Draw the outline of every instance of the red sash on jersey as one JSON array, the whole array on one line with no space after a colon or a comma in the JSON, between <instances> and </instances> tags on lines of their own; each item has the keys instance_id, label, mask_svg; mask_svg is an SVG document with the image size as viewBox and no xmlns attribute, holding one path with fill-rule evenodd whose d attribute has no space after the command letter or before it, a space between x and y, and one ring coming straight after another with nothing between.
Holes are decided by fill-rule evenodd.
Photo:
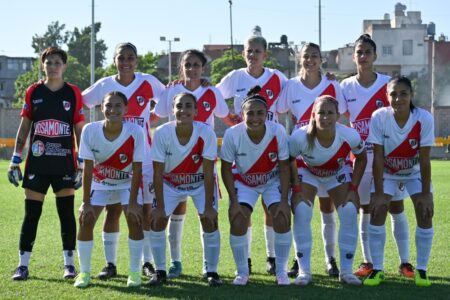
<instances>
[{"instance_id":1,"label":"red sash on jersey","mask_svg":"<svg viewBox=\"0 0 450 300\"><path fill-rule=\"evenodd\" d=\"M122 180L130 177L130 172L121 171L130 165L133 161L134 143L134 138L130 136L109 158L101 163L95 165L93 172L94 177L100 182L108 178L109 179Z\"/></svg>"},{"instance_id":2,"label":"red sash on jersey","mask_svg":"<svg viewBox=\"0 0 450 300\"><path fill-rule=\"evenodd\" d=\"M420 147L420 141L421 123L417 121L406 138L400 145L385 157L384 166L388 173L393 174L397 173L398 171L410 169L419 162L418 159L418 154Z\"/></svg>"},{"instance_id":3,"label":"red sash on jersey","mask_svg":"<svg viewBox=\"0 0 450 300\"><path fill-rule=\"evenodd\" d=\"M277 74L273 74L267 82L261 87L261 91L258 94L264 97L266 100L268 107L269 110L274 103L278 98L281 91L281 83L280 79Z\"/></svg>"},{"instance_id":4,"label":"red sash on jersey","mask_svg":"<svg viewBox=\"0 0 450 300\"><path fill-rule=\"evenodd\" d=\"M309 170L313 175L320 177L327 177L336 175L339 170L348 162L348 154L350 153L351 149L348 143L344 142L334 156L327 161L323 164L319 166L310 166L305 163L303 159L297 160L297 168L305 168Z\"/></svg>"},{"instance_id":5,"label":"red sash on jersey","mask_svg":"<svg viewBox=\"0 0 450 300\"><path fill-rule=\"evenodd\" d=\"M352 127L356 129L364 141L367 139L369 133L370 121L372 113L379 108L389 106L389 103L387 99L386 93L386 89L387 85L385 84L375 93L360 112L355 120L356 121L352 123Z\"/></svg>"},{"instance_id":6,"label":"red sash on jersey","mask_svg":"<svg viewBox=\"0 0 450 300\"><path fill-rule=\"evenodd\" d=\"M241 174L237 173L233 174L234 179L239 181L248 186L253 187L259 186L267 183L271 179L278 174L278 170L274 170L278 163L278 143L276 137L273 138L257 161L254 164L245 174Z\"/></svg>"},{"instance_id":7,"label":"red sash on jersey","mask_svg":"<svg viewBox=\"0 0 450 300\"><path fill-rule=\"evenodd\" d=\"M204 180L204 173L198 173L198 171L202 165L203 159L203 155L204 141L200 136L197 142L193 147L191 151L180 164L168 173L165 173L163 176L164 180L174 187L191 183L194 184Z\"/></svg>"},{"instance_id":8,"label":"red sash on jersey","mask_svg":"<svg viewBox=\"0 0 450 300\"><path fill-rule=\"evenodd\" d=\"M197 115L194 119L195 121L206 122L213 112L216 106L217 101L214 92L209 89L198 99L197 104Z\"/></svg>"},{"instance_id":9,"label":"red sash on jersey","mask_svg":"<svg viewBox=\"0 0 450 300\"><path fill-rule=\"evenodd\" d=\"M312 110L314 105L314 100L309 107L305 112L299 119L296 124L297 127L301 127L309 124L310 119L312 114ZM330 83L322 92L319 96L319 97L325 95L329 95L333 97L336 97L336 91L334 85Z\"/></svg>"}]
</instances>

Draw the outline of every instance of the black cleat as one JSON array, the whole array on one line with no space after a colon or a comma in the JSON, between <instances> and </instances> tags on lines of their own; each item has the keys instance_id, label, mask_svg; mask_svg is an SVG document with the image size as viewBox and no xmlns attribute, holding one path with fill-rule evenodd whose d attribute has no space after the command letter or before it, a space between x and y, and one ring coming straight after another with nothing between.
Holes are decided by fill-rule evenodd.
<instances>
[{"instance_id":1,"label":"black cleat","mask_svg":"<svg viewBox=\"0 0 450 300\"><path fill-rule=\"evenodd\" d=\"M155 272L155 270L153 266L150 262L145 262L142 267L142 275L149 277L153 277L152 276Z\"/></svg>"},{"instance_id":2,"label":"black cleat","mask_svg":"<svg viewBox=\"0 0 450 300\"><path fill-rule=\"evenodd\" d=\"M116 266L112 263L108 263L97 276L97 278L103 280L107 280L113 277L117 276L117 271Z\"/></svg>"},{"instance_id":3,"label":"black cleat","mask_svg":"<svg viewBox=\"0 0 450 300\"><path fill-rule=\"evenodd\" d=\"M339 277L339 270L338 268L334 257L330 257L327 263L326 262L326 267L325 272L331 277Z\"/></svg>"},{"instance_id":4,"label":"black cleat","mask_svg":"<svg viewBox=\"0 0 450 300\"><path fill-rule=\"evenodd\" d=\"M147 285L151 287L161 286L167 282L167 275L166 271L162 270L156 270L149 281L148 281Z\"/></svg>"},{"instance_id":5,"label":"black cleat","mask_svg":"<svg viewBox=\"0 0 450 300\"><path fill-rule=\"evenodd\" d=\"M207 275L208 285L212 287L218 287L222 285L223 285L223 281L221 280L219 274L215 272L208 272Z\"/></svg>"},{"instance_id":6,"label":"black cleat","mask_svg":"<svg viewBox=\"0 0 450 300\"><path fill-rule=\"evenodd\" d=\"M14 280L24 281L27 280L29 275L28 268L27 266L19 266L15 271L12 277L13 281Z\"/></svg>"},{"instance_id":7,"label":"black cleat","mask_svg":"<svg viewBox=\"0 0 450 300\"><path fill-rule=\"evenodd\" d=\"M271 275L275 275L276 273L276 268L275 257L267 257L266 262L266 269L267 273Z\"/></svg>"},{"instance_id":8,"label":"black cleat","mask_svg":"<svg viewBox=\"0 0 450 300\"><path fill-rule=\"evenodd\" d=\"M298 263L296 259L294 259L293 262L293 264L291 268L287 273L290 278L296 278L298 275L299 268Z\"/></svg>"},{"instance_id":9,"label":"black cleat","mask_svg":"<svg viewBox=\"0 0 450 300\"><path fill-rule=\"evenodd\" d=\"M248 264L249 274L252 274L252 263L251 258L248 258Z\"/></svg>"}]
</instances>

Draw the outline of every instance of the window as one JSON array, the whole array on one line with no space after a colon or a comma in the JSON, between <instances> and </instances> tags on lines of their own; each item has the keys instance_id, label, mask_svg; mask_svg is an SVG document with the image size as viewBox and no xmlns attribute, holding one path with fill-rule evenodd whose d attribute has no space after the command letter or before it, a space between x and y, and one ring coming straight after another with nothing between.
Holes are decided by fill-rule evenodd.
<instances>
[{"instance_id":1,"label":"window","mask_svg":"<svg viewBox=\"0 0 450 300\"><path fill-rule=\"evenodd\" d=\"M392 55L393 50L392 52L393 46L391 45L386 45L382 46L382 52L383 50L382 54L388 56Z\"/></svg>"},{"instance_id":2,"label":"window","mask_svg":"<svg viewBox=\"0 0 450 300\"><path fill-rule=\"evenodd\" d=\"M22 70L25 70L26 72L27 68L27 63L28 62L24 61L22 63Z\"/></svg>"},{"instance_id":3,"label":"window","mask_svg":"<svg viewBox=\"0 0 450 300\"><path fill-rule=\"evenodd\" d=\"M11 59L7 61L7 69L10 70L17 70L15 71L19 70L19 65L17 60Z\"/></svg>"},{"instance_id":4,"label":"window","mask_svg":"<svg viewBox=\"0 0 450 300\"><path fill-rule=\"evenodd\" d=\"M403 40L403 55L413 55L413 41L411 40Z\"/></svg>"},{"instance_id":5,"label":"window","mask_svg":"<svg viewBox=\"0 0 450 300\"><path fill-rule=\"evenodd\" d=\"M0 82L0 90L3 91L4 89L4 83L2 82Z\"/></svg>"}]
</instances>

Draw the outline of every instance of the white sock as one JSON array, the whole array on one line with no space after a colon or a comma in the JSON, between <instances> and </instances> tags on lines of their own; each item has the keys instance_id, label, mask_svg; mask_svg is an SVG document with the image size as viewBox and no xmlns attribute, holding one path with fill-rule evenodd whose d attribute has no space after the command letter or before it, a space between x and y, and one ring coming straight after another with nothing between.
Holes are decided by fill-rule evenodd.
<instances>
[{"instance_id":1,"label":"white sock","mask_svg":"<svg viewBox=\"0 0 450 300\"><path fill-rule=\"evenodd\" d=\"M409 232L408 221L404 211L398 214L391 214L392 231L397 247L401 263L409 262Z\"/></svg>"},{"instance_id":2,"label":"white sock","mask_svg":"<svg viewBox=\"0 0 450 300\"><path fill-rule=\"evenodd\" d=\"M359 227L360 233L360 243L364 262L372 262L372 259L369 244L369 233L368 229L370 222L370 214L364 214L361 210Z\"/></svg>"},{"instance_id":3,"label":"white sock","mask_svg":"<svg viewBox=\"0 0 450 300\"><path fill-rule=\"evenodd\" d=\"M129 238L128 240L129 252L129 271L132 272L139 272L140 270L140 262L143 248L144 240L145 239L137 240L133 240Z\"/></svg>"},{"instance_id":4,"label":"white sock","mask_svg":"<svg viewBox=\"0 0 450 300\"><path fill-rule=\"evenodd\" d=\"M94 245L93 240L87 241L83 241L77 240L77 249L80 268L80 272L85 272L90 273L91 269L91 258L93 246Z\"/></svg>"},{"instance_id":5,"label":"white sock","mask_svg":"<svg viewBox=\"0 0 450 300\"><path fill-rule=\"evenodd\" d=\"M246 237L247 235L248 245L248 258L251 258L251 253L252 237L252 226L250 226L249 228L248 226Z\"/></svg>"},{"instance_id":6,"label":"white sock","mask_svg":"<svg viewBox=\"0 0 450 300\"><path fill-rule=\"evenodd\" d=\"M240 275L244 275L249 276L248 259L248 239L247 235L237 236L230 234L230 244L237 269L237 273Z\"/></svg>"},{"instance_id":7,"label":"white sock","mask_svg":"<svg viewBox=\"0 0 450 300\"><path fill-rule=\"evenodd\" d=\"M336 238L336 220L334 212L330 213L325 213L321 212L322 233L322 237L324 245L325 255L325 261L328 262L330 257L335 258Z\"/></svg>"},{"instance_id":8,"label":"white sock","mask_svg":"<svg viewBox=\"0 0 450 300\"><path fill-rule=\"evenodd\" d=\"M417 226L416 229L416 234L415 238L417 253L417 262L416 269L418 269L426 271L431 250L434 233L434 228L432 227L427 229L421 228Z\"/></svg>"},{"instance_id":9,"label":"white sock","mask_svg":"<svg viewBox=\"0 0 450 300\"><path fill-rule=\"evenodd\" d=\"M287 233L274 233L275 246L276 262L276 274L287 273L287 266L289 255L290 250L292 243L292 234L290 229Z\"/></svg>"},{"instance_id":10,"label":"white sock","mask_svg":"<svg viewBox=\"0 0 450 300\"><path fill-rule=\"evenodd\" d=\"M340 265L342 274L347 274L352 273L352 268L355 250L356 249L358 234L357 209L352 202L348 202L344 207L340 206L337 209L340 222L340 226L339 230L338 239L340 258Z\"/></svg>"},{"instance_id":11,"label":"white sock","mask_svg":"<svg viewBox=\"0 0 450 300\"><path fill-rule=\"evenodd\" d=\"M19 250L19 266L28 266L29 264L29 260L32 252L24 251L23 252Z\"/></svg>"},{"instance_id":12,"label":"white sock","mask_svg":"<svg viewBox=\"0 0 450 300\"><path fill-rule=\"evenodd\" d=\"M369 227L369 242L370 248L372 255L373 268L376 270L384 270L384 252L385 242L386 238L385 225L377 226L370 224Z\"/></svg>"},{"instance_id":13,"label":"white sock","mask_svg":"<svg viewBox=\"0 0 450 300\"><path fill-rule=\"evenodd\" d=\"M69 250L63 250L64 265L74 265L73 252L75 251Z\"/></svg>"},{"instance_id":14,"label":"white sock","mask_svg":"<svg viewBox=\"0 0 450 300\"><path fill-rule=\"evenodd\" d=\"M264 233L265 237L266 249L267 257L275 257L275 234L274 230L272 226L264 225Z\"/></svg>"},{"instance_id":15,"label":"white sock","mask_svg":"<svg viewBox=\"0 0 450 300\"><path fill-rule=\"evenodd\" d=\"M166 234L165 230L161 230L163 231L150 231L151 248L155 264L155 269L157 270L161 270L166 271Z\"/></svg>"},{"instance_id":16,"label":"white sock","mask_svg":"<svg viewBox=\"0 0 450 300\"><path fill-rule=\"evenodd\" d=\"M294 238L296 246L296 255L297 261L299 265L299 271L306 273L311 273L311 260L312 238L311 222L313 211L313 207L308 206L305 202L301 202L295 207L294 220Z\"/></svg>"},{"instance_id":17,"label":"white sock","mask_svg":"<svg viewBox=\"0 0 450 300\"><path fill-rule=\"evenodd\" d=\"M104 248L104 252L105 258L107 263L112 263L116 266L117 256L118 244L120 233L118 232L113 232L109 233L105 232L102 232L102 236Z\"/></svg>"},{"instance_id":18,"label":"white sock","mask_svg":"<svg viewBox=\"0 0 450 300\"><path fill-rule=\"evenodd\" d=\"M144 230L143 232L144 236L143 251L142 258L144 263L147 262L152 262L153 260L153 256L151 251L150 236L150 230L148 231Z\"/></svg>"},{"instance_id":19,"label":"white sock","mask_svg":"<svg viewBox=\"0 0 450 300\"><path fill-rule=\"evenodd\" d=\"M171 261L177 261L181 262L181 242L183 233L183 229L184 225L185 215L171 215L169 225L169 230L168 237L171 257Z\"/></svg>"},{"instance_id":20,"label":"white sock","mask_svg":"<svg viewBox=\"0 0 450 300\"><path fill-rule=\"evenodd\" d=\"M202 237L204 248L205 267L207 272L217 272L217 268L219 259L220 251L220 234L219 230L213 231L215 232L209 233L203 232Z\"/></svg>"}]
</instances>

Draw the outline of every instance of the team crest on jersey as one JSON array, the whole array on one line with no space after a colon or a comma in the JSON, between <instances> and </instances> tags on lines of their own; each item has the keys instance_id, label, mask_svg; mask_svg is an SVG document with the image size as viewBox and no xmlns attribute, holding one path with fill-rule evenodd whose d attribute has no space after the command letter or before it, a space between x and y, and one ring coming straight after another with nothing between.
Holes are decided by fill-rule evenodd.
<instances>
[{"instance_id":1,"label":"team crest on jersey","mask_svg":"<svg viewBox=\"0 0 450 300\"><path fill-rule=\"evenodd\" d=\"M405 189L405 184L402 182L400 182L398 186L398 189L403 192Z\"/></svg>"},{"instance_id":2,"label":"team crest on jersey","mask_svg":"<svg viewBox=\"0 0 450 300\"><path fill-rule=\"evenodd\" d=\"M270 89L266 89L266 93L269 99L272 100L274 96L273 91Z\"/></svg>"},{"instance_id":3,"label":"team crest on jersey","mask_svg":"<svg viewBox=\"0 0 450 300\"><path fill-rule=\"evenodd\" d=\"M145 100L143 96L137 96L136 98L139 105L142 106L145 104Z\"/></svg>"},{"instance_id":4,"label":"team crest on jersey","mask_svg":"<svg viewBox=\"0 0 450 300\"><path fill-rule=\"evenodd\" d=\"M418 146L418 144L417 139L409 139L409 143L412 149L416 149Z\"/></svg>"},{"instance_id":5,"label":"team crest on jersey","mask_svg":"<svg viewBox=\"0 0 450 300\"><path fill-rule=\"evenodd\" d=\"M376 100L376 102L375 103L377 108L381 108L384 107L384 102L381 100Z\"/></svg>"},{"instance_id":6,"label":"team crest on jersey","mask_svg":"<svg viewBox=\"0 0 450 300\"><path fill-rule=\"evenodd\" d=\"M268 153L269 159L272 161L270 162L274 162L276 161L278 157L277 158L277 153L275 152L270 152Z\"/></svg>"},{"instance_id":7,"label":"team crest on jersey","mask_svg":"<svg viewBox=\"0 0 450 300\"><path fill-rule=\"evenodd\" d=\"M341 174L337 176L336 179L339 183L344 183L346 178L345 179L345 174Z\"/></svg>"},{"instance_id":8,"label":"team crest on jersey","mask_svg":"<svg viewBox=\"0 0 450 300\"><path fill-rule=\"evenodd\" d=\"M206 101L204 101L202 102L204 109L205 107L205 111L209 112L211 109L210 103Z\"/></svg>"},{"instance_id":9,"label":"team crest on jersey","mask_svg":"<svg viewBox=\"0 0 450 300\"><path fill-rule=\"evenodd\" d=\"M150 193L154 193L155 191L154 185L153 182L151 182L148 184L148 188Z\"/></svg>"},{"instance_id":10,"label":"team crest on jersey","mask_svg":"<svg viewBox=\"0 0 450 300\"><path fill-rule=\"evenodd\" d=\"M63 106L66 111L69 111L71 107L71 103L69 101L65 101L64 99L63 104Z\"/></svg>"},{"instance_id":11,"label":"team crest on jersey","mask_svg":"<svg viewBox=\"0 0 450 300\"><path fill-rule=\"evenodd\" d=\"M39 140L36 140L32 145L32 152L33 156L38 157L42 156L45 150L45 146L43 142Z\"/></svg>"},{"instance_id":12,"label":"team crest on jersey","mask_svg":"<svg viewBox=\"0 0 450 300\"><path fill-rule=\"evenodd\" d=\"M128 158L126 154L119 154L119 158L121 163L123 163L127 162Z\"/></svg>"},{"instance_id":13,"label":"team crest on jersey","mask_svg":"<svg viewBox=\"0 0 450 300\"><path fill-rule=\"evenodd\" d=\"M342 168L343 167L345 163L345 159L341 157L342 158L339 158L338 157L337 162L339 166L339 168Z\"/></svg>"},{"instance_id":14,"label":"team crest on jersey","mask_svg":"<svg viewBox=\"0 0 450 300\"><path fill-rule=\"evenodd\" d=\"M192 157L192 159L195 164L199 163L200 159L200 155L198 154L193 154Z\"/></svg>"}]
</instances>

